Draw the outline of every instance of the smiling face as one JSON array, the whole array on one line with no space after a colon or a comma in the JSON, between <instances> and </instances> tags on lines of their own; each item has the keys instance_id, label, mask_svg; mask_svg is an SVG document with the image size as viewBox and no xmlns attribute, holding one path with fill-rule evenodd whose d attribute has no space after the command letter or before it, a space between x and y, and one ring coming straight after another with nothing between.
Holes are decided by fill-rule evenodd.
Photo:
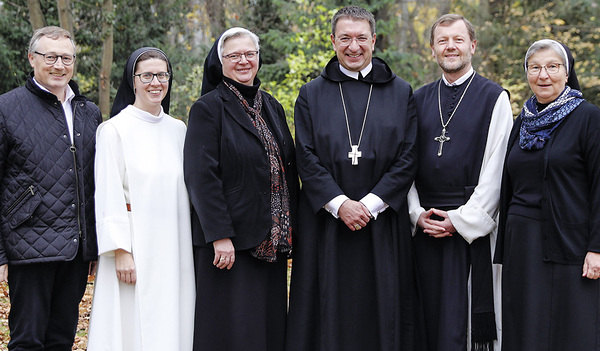
<instances>
[{"instance_id":1,"label":"smiling face","mask_svg":"<svg viewBox=\"0 0 600 351\"><path fill-rule=\"evenodd\" d=\"M74 63L66 67L60 58L52 65L45 64L44 56L32 52L28 54L29 62L34 71L34 76L36 81L55 95L62 101L64 101L66 87L73 76L73 67ZM70 39L66 38L52 39L48 37L41 37L33 50L43 54L68 55L75 55L75 49Z\"/></svg>"},{"instance_id":2,"label":"smiling face","mask_svg":"<svg viewBox=\"0 0 600 351\"><path fill-rule=\"evenodd\" d=\"M435 32L433 38L433 43L431 47L433 56L437 61L444 72L447 79L452 82L464 75L471 67L471 60L476 48L477 40L471 40L466 24L462 20L458 20L448 25L440 25L435 28Z\"/></svg>"},{"instance_id":3,"label":"smiling face","mask_svg":"<svg viewBox=\"0 0 600 351\"><path fill-rule=\"evenodd\" d=\"M169 83L167 82L162 83L158 81L158 77L153 76L150 83L142 83L139 76L134 76L135 101L134 106L139 108L154 115L159 115L161 108L161 103L168 91ZM151 73L168 72L167 62L163 60L155 58L151 58L151 59L140 61L136 64L135 74L146 73Z\"/></svg>"},{"instance_id":4,"label":"smiling face","mask_svg":"<svg viewBox=\"0 0 600 351\"><path fill-rule=\"evenodd\" d=\"M529 67L534 66L538 66L542 68L538 74L527 74L528 82L539 103L546 104L553 102L562 92L565 88L568 77L567 74L562 57L555 51L551 49L546 49L537 52L529 57L527 64ZM551 74L544 68L542 66L547 66L551 64L560 64L559 69L557 73Z\"/></svg>"},{"instance_id":5,"label":"smiling face","mask_svg":"<svg viewBox=\"0 0 600 351\"><path fill-rule=\"evenodd\" d=\"M240 54L258 50L253 40L248 35L240 35L240 36L227 39L224 43L222 52L224 57L222 59L223 71L223 75L239 83L246 85L252 85L255 77L258 71L259 57L260 53L249 60L245 55L242 55L239 62L234 62L229 58L224 56L232 54Z\"/></svg>"},{"instance_id":6,"label":"smiling face","mask_svg":"<svg viewBox=\"0 0 600 351\"><path fill-rule=\"evenodd\" d=\"M339 62L342 66L350 71L359 72L371 62L376 40L376 35L371 32L370 23L366 20L355 20L348 17L338 19L335 34L331 34L331 40Z\"/></svg>"}]
</instances>

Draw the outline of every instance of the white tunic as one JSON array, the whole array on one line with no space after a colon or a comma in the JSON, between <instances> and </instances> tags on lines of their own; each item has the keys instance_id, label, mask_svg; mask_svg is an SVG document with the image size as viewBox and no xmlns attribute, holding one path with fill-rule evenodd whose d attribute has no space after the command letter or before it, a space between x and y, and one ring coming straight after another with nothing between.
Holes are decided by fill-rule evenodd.
<instances>
[{"instance_id":1,"label":"white tunic","mask_svg":"<svg viewBox=\"0 0 600 351\"><path fill-rule=\"evenodd\" d=\"M88 338L88 351L104 350L111 351L192 350L194 318L195 288L193 265L189 201L183 178L183 146L186 129L184 123L161 112L157 117L130 105L117 115L99 126L97 133L97 146L95 164L96 200L96 223L98 238L99 256ZM123 249L133 254L137 279L135 285L125 284L117 279L114 254L115 249ZM131 211L127 211L127 204L131 205Z\"/></svg>"}]
</instances>

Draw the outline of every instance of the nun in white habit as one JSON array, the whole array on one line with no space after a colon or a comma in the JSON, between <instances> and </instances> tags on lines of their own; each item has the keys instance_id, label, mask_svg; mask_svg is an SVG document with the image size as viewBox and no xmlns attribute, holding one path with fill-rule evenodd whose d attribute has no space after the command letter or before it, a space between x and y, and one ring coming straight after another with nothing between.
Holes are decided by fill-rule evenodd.
<instances>
[{"instance_id":1,"label":"nun in white habit","mask_svg":"<svg viewBox=\"0 0 600 351\"><path fill-rule=\"evenodd\" d=\"M195 294L189 201L183 177L183 146L186 128L184 123L168 115L170 89L172 81L170 64L165 54L157 48L137 49L128 59L122 80L111 113L113 117L98 127L95 166L96 191L95 196L99 257L88 339L88 350L125 351L179 350L184 351L192 350Z\"/></svg>"}]
</instances>

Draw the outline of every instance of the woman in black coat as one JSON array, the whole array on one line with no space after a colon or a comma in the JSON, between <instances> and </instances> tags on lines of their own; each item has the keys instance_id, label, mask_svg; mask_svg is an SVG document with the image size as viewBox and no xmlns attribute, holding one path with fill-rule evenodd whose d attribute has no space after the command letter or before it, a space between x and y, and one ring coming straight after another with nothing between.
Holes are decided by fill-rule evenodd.
<instances>
[{"instance_id":1,"label":"woman in black coat","mask_svg":"<svg viewBox=\"0 0 600 351\"><path fill-rule=\"evenodd\" d=\"M272 96L259 89L260 83L256 75L260 65L258 36L244 28L232 28L224 32L207 57L201 98L191 107L184 150L184 174L192 206L192 225L197 289L194 350L283 350L285 321L287 308L287 259L291 251L291 240L298 182L293 140L287 125L283 108Z\"/></svg>"},{"instance_id":2,"label":"woman in black coat","mask_svg":"<svg viewBox=\"0 0 600 351\"><path fill-rule=\"evenodd\" d=\"M600 347L600 278L600 109L584 100L581 94L573 68L574 61L568 49L556 41L545 39L531 45L524 60L528 82L534 94L525 104L515 123L509 141L502 184L501 207L496 262L503 264L502 286L503 350L543 350L547 351L596 350Z\"/></svg>"}]
</instances>

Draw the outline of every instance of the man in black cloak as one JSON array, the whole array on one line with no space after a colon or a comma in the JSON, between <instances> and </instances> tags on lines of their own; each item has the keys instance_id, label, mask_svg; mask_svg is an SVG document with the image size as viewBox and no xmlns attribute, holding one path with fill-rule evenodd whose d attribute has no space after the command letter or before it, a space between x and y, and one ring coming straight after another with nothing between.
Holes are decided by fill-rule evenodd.
<instances>
[{"instance_id":1,"label":"man in black cloak","mask_svg":"<svg viewBox=\"0 0 600 351\"><path fill-rule=\"evenodd\" d=\"M415 96L419 126L419 165L414 187L410 191L408 201L411 219L418 226L414 239L419 290L424 312L424 325L418 329L420 335L425 334L428 345L419 346L420 350L464 351L469 350L492 350L496 339L490 235L496 228L502 167L508 138L512 124L512 115L508 94L497 84L477 74L472 68L471 61L477 42L473 25L460 15L449 14L443 16L432 26L430 41L432 52L443 72L440 79L417 90ZM469 306L471 327L469 331ZM469 278L472 287L469 293Z\"/></svg>"},{"instance_id":2,"label":"man in black cloak","mask_svg":"<svg viewBox=\"0 0 600 351\"><path fill-rule=\"evenodd\" d=\"M416 118L412 90L408 83L395 75L383 60L372 57L376 38L374 16L356 5L342 8L333 18L331 39L336 55L326 66L320 76L302 87L295 105L296 138L298 166L303 188L300 201L298 233L294 243L294 257L286 345L288 350L310 351L389 350L413 350L414 285L413 260L410 240L411 236L406 197L416 171Z\"/></svg>"}]
</instances>

